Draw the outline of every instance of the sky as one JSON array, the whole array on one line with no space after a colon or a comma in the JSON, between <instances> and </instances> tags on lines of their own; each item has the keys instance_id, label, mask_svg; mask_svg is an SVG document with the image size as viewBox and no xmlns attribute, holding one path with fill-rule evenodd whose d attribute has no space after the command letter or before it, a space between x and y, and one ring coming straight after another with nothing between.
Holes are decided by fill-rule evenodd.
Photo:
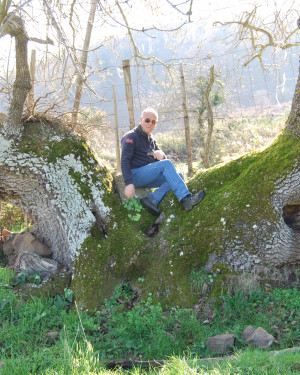
<instances>
[{"instance_id":1,"label":"sky","mask_svg":"<svg viewBox=\"0 0 300 375\"><path fill-rule=\"evenodd\" d=\"M123 9L129 24L138 29L146 28L155 26L163 28L163 29L177 27L188 19L180 13L182 12L186 13L189 9L190 5L183 0L128 0L128 5L122 4ZM189 32L196 30L201 24L207 36L214 32L213 23L216 21L228 21L233 20L236 15L253 9L254 0L193 0L191 23L187 24L184 29ZM111 18L108 6L105 5L108 1L103 1L99 2L104 5L101 12L97 10L91 44L96 45L112 34L116 37L122 37L128 32L124 26L124 21L120 15L120 13L115 15L117 23ZM55 41L55 47L49 49L55 51L59 43L56 33L45 25L46 20L42 8L42 0L20 0L18 4L26 4L27 19L26 28L30 36L39 37L45 39L47 34ZM256 0L259 5L259 12L267 18L269 14L273 12L275 6L284 13L290 6L300 10L300 0ZM78 25L78 31L76 34L76 45L79 49L82 45L90 7L90 0L77 0L78 4L78 13L80 17L80 24L73 18ZM65 37L69 40L70 46L72 43L72 32L68 20L68 9L66 8L66 15L58 6L52 6L53 12L56 18L61 20L61 26L65 33ZM0 40L1 49L6 52L6 58L10 47L11 37L2 37ZM183 4L176 11L170 5L170 1ZM34 47L38 50L44 50L46 46L34 44ZM105 16L105 23L102 22ZM34 43L30 43L29 47Z\"/></svg>"},{"instance_id":2,"label":"sky","mask_svg":"<svg viewBox=\"0 0 300 375\"><path fill-rule=\"evenodd\" d=\"M288 8L292 7L300 10L300 0L197 0L193 0L191 20L183 29L191 38L199 38L199 25L203 26L201 38L208 42L217 28L213 28L213 21L230 21L243 12L252 10L255 1L259 4L259 10L268 21L269 13L273 14L275 5L283 14ZM187 19L180 12L186 13L190 5L183 0L128 0L127 6L123 0L122 5L128 21L135 28L147 28L155 25L163 29L177 27ZM37 49L37 58L41 57L46 49L56 56L58 52L59 40L55 31L46 26L46 21L42 6L42 0L19 0L18 4L26 4L27 19L26 26L29 36L45 39L48 34L53 39L55 44L53 47L29 42L29 57L31 49ZM105 38L112 34L116 37L124 37L127 33L121 14L115 14L117 24L111 17L108 6L105 6L100 12L98 8L91 41L93 47L106 43ZM14 43L12 38L8 36L0 38L1 53L0 60L0 74L5 77L14 67ZM81 48L83 44L83 39L90 7L90 0L77 0L79 5L78 10L79 19L77 22L79 31L75 34L76 47ZM51 1L54 15L60 22L62 32L70 45L72 45L72 32L68 22L69 14L67 8L60 9L56 6L57 2ZM167 2L183 4L177 12ZM114 0L101 0L100 4L106 4L110 1L114 4ZM148 35L151 39L151 30ZM103 20L105 14L105 23Z\"/></svg>"}]
</instances>

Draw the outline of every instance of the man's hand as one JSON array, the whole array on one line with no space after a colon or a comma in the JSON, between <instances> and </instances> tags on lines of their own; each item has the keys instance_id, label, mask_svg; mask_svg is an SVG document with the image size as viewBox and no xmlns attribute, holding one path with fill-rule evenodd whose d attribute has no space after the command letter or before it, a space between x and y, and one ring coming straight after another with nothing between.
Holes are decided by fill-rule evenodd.
<instances>
[{"instance_id":1,"label":"man's hand","mask_svg":"<svg viewBox=\"0 0 300 375\"><path fill-rule=\"evenodd\" d=\"M165 153L164 155L163 151L159 150L155 150L157 151L154 151L153 155L154 159L159 160L159 161L164 159L165 157Z\"/></svg>"},{"instance_id":2,"label":"man's hand","mask_svg":"<svg viewBox=\"0 0 300 375\"><path fill-rule=\"evenodd\" d=\"M127 198L129 199L134 197L135 193L135 188L134 184L130 184L125 187L124 193L126 197Z\"/></svg>"}]
</instances>

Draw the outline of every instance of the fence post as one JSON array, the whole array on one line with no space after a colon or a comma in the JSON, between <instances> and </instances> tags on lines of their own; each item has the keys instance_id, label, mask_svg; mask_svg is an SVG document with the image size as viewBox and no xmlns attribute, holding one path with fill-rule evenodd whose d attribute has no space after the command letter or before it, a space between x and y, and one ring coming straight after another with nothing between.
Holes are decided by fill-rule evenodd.
<instances>
[{"instance_id":1,"label":"fence post","mask_svg":"<svg viewBox=\"0 0 300 375\"><path fill-rule=\"evenodd\" d=\"M31 82L31 88L28 94L28 99L27 103L28 105L28 109L29 115L33 115L34 111L34 90L35 80L36 60L36 50L33 49L31 52L30 68Z\"/></svg>"},{"instance_id":2,"label":"fence post","mask_svg":"<svg viewBox=\"0 0 300 375\"><path fill-rule=\"evenodd\" d=\"M120 162L120 147L119 142L118 127L117 110L117 106L116 95L114 86L112 86L113 90L113 94L114 112L114 125L115 133L116 151L116 171L119 172L121 171Z\"/></svg>"},{"instance_id":3,"label":"fence post","mask_svg":"<svg viewBox=\"0 0 300 375\"><path fill-rule=\"evenodd\" d=\"M210 75L208 84L206 88L205 87L204 95L205 103L207 111L208 131L205 145L204 162L204 167L206 168L210 168L209 156L214 124L213 112L211 102L209 97L211 89L214 83L215 77L214 69L214 65L213 64L210 68Z\"/></svg>"},{"instance_id":4,"label":"fence post","mask_svg":"<svg viewBox=\"0 0 300 375\"><path fill-rule=\"evenodd\" d=\"M123 60L123 70L124 74L125 90L127 103L129 115L129 119L130 129L133 129L135 126L134 113L133 98L132 89L131 78L130 67L130 63L129 59L125 59L127 60Z\"/></svg>"},{"instance_id":5,"label":"fence post","mask_svg":"<svg viewBox=\"0 0 300 375\"><path fill-rule=\"evenodd\" d=\"M189 120L186 101L187 103L186 96L185 82L182 63L180 63L180 71L181 85L182 101L182 105L184 117L185 133L186 144L187 152L188 175L190 178L193 174L192 163L191 138L190 135L190 131Z\"/></svg>"}]
</instances>

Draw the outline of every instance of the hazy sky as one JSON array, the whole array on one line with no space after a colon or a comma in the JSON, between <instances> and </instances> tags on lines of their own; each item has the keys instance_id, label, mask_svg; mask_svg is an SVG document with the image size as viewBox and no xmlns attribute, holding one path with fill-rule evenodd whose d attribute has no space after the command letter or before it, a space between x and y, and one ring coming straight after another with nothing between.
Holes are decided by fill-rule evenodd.
<instances>
[{"instance_id":1,"label":"hazy sky","mask_svg":"<svg viewBox=\"0 0 300 375\"><path fill-rule=\"evenodd\" d=\"M288 8L292 7L300 10L300 0L194 0L191 18L192 22L185 26L186 31L198 30L200 24L207 38L214 29L212 25L214 21L232 21L239 14L245 11L252 11L255 2L259 4L259 12L264 14L265 19L268 19L268 15L272 14L275 6L284 14ZM183 23L186 18L180 12L176 11L168 4L168 0L130 0L126 5L123 1L122 6L127 18L129 24L136 28L151 27L154 25L161 28L176 27ZM30 36L37 37L45 39L48 34L55 42L55 47L48 46L48 50L55 52L59 43L57 35L55 31L46 26L46 19L42 7L42 0L21 0L19 4L27 3L26 11L27 17L26 28ZM127 33L127 29L123 26L124 22L119 12L113 16L117 19L117 23L111 17L108 6L107 7L97 11L92 37L91 45L95 46L101 44L107 36L112 34L116 37L124 37ZM79 3L77 10L79 17L78 21L74 16L74 21L78 23L77 30L75 37L76 47L81 48L83 44L83 39L90 7L90 0L78 0L75 4ZM73 42L73 35L68 20L69 15L67 9L65 15L60 8L52 5L53 13L57 19L61 20L61 29L70 46ZM1 50L3 51L0 57L0 70L6 69L7 65L7 58L9 54L14 55L14 44L10 37L7 36L0 39ZM183 3L179 10L186 13L189 8L189 4L184 4L184 1L170 0L174 3ZM29 49L34 48L38 51L45 50L45 46L30 42ZM102 1L101 4L107 4L107 2Z\"/></svg>"}]
</instances>

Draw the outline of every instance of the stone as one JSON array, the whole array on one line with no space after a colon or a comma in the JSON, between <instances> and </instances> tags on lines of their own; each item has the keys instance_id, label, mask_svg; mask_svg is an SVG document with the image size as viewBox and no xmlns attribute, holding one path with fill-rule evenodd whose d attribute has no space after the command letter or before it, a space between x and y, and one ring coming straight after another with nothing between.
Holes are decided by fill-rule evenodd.
<instances>
[{"instance_id":1,"label":"stone","mask_svg":"<svg viewBox=\"0 0 300 375\"><path fill-rule=\"evenodd\" d=\"M50 259L44 258L33 252L27 251L24 252L24 253L20 255L19 260L18 269L21 271L26 270L29 272L42 271L48 273L54 274L57 271L58 267L58 262L52 259Z\"/></svg>"},{"instance_id":2,"label":"stone","mask_svg":"<svg viewBox=\"0 0 300 375\"><path fill-rule=\"evenodd\" d=\"M0 242L2 242L2 243L6 241L8 237L13 233L11 232L6 229L4 227L1 231Z\"/></svg>"},{"instance_id":3,"label":"stone","mask_svg":"<svg viewBox=\"0 0 300 375\"><path fill-rule=\"evenodd\" d=\"M246 342L251 335L252 335L255 330L255 328L254 327L249 325L244 331L242 335L243 338Z\"/></svg>"},{"instance_id":4,"label":"stone","mask_svg":"<svg viewBox=\"0 0 300 375\"><path fill-rule=\"evenodd\" d=\"M221 353L223 354L228 352L231 351L234 344L234 334L220 334L222 335L217 335L209 338L207 339L206 344L212 352L217 353Z\"/></svg>"},{"instance_id":5,"label":"stone","mask_svg":"<svg viewBox=\"0 0 300 375\"><path fill-rule=\"evenodd\" d=\"M264 349L266 349L272 345L274 341L274 337L261 327L256 328L256 329L251 326L248 326L243 333L243 337L245 341L252 345L258 346Z\"/></svg>"},{"instance_id":6,"label":"stone","mask_svg":"<svg viewBox=\"0 0 300 375\"><path fill-rule=\"evenodd\" d=\"M28 251L33 252L41 256L46 258L50 258L52 255L52 251L49 247L44 244L39 240L35 238L33 234L29 232L24 232L22 233L18 233L15 237L13 241L14 250L19 254L23 253L24 251Z\"/></svg>"},{"instance_id":7,"label":"stone","mask_svg":"<svg viewBox=\"0 0 300 375\"><path fill-rule=\"evenodd\" d=\"M122 173L114 173L113 176L114 186L122 202L126 201L127 199L124 194L125 185L123 180ZM151 189L149 188L136 188L135 191L135 197L133 198L139 199L144 197L151 193Z\"/></svg>"},{"instance_id":8,"label":"stone","mask_svg":"<svg viewBox=\"0 0 300 375\"><path fill-rule=\"evenodd\" d=\"M7 239L3 244L3 250L6 255L9 256L12 254L14 249L13 244L13 240L16 235L16 234L12 235L11 234L10 238Z\"/></svg>"}]
</instances>

